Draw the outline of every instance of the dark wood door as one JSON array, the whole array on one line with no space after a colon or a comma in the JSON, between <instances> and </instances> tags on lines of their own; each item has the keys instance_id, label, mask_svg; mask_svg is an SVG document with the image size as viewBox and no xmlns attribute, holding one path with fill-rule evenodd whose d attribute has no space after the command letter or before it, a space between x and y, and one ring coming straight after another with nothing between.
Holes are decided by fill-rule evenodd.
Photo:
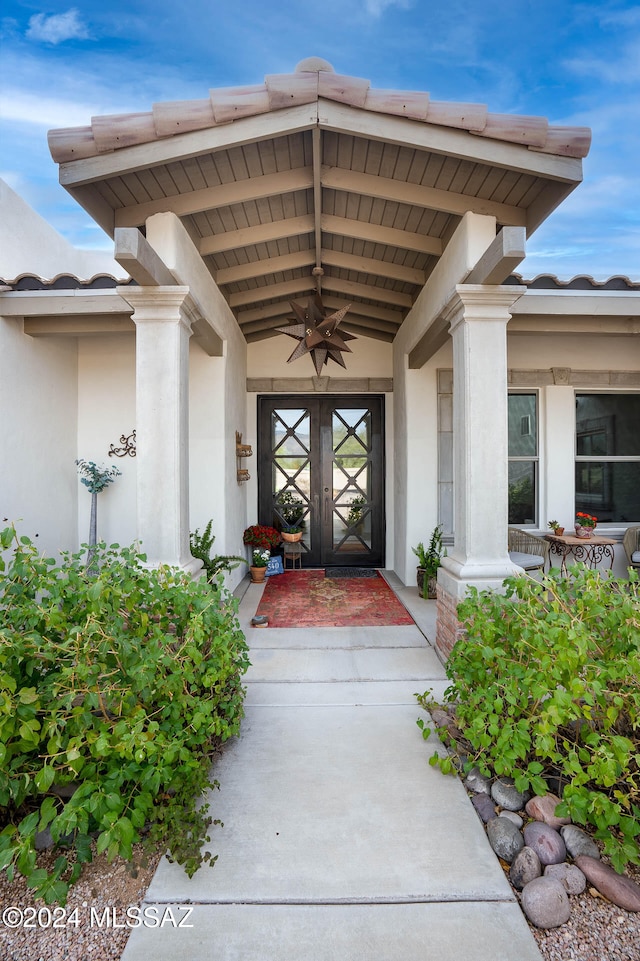
<instances>
[{"instance_id":1,"label":"dark wood door","mask_svg":"<svg viewBox=\"0 0 640 961\"><path fill-rule=\"evenodd\" d=\"M368 395L315 396L262 396L258 401L259 425L258 447L259 469L259 522L281 528L299 516L303 523L302 564L307 567L330 566L384 566L384 397Z\"/></svg>"}]
</instances>

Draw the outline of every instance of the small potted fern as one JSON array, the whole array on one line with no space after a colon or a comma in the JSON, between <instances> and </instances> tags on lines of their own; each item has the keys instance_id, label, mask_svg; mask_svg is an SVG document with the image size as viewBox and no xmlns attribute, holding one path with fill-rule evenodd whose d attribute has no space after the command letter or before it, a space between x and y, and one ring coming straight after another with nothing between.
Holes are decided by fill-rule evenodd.
<instances>
[{"instance_id":1,"label":"small potted fern","mask_svg":"<svg viewBox=\"0 0 640 961\"><path fill-rule=\"evenodd\" d=\"M423 542L419 542L418 546L411 549L418 558L417 577L417 586L423 598L436 599L437 573L442 557L446 555L446 551L443 547L442 538L442 525L437 525L432 532L428 547L425 549Z\"/></svg>"}]
</instances>

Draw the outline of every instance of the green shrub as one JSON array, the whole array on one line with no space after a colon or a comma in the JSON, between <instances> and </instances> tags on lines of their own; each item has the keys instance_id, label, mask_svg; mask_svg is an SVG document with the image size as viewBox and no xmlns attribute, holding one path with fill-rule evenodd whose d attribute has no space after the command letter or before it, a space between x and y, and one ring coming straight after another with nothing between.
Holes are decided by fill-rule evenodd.
<instances>
[{"instance_id":1,"label":"green shrub","mask_svg":"<svg viewBox=\"0 0 640 961\"><path fill-rule=\"evenodd\" d=\"M235 599L221 588L194 581L178 569L145 569L143 556L130 549L97 545L93 575L85 569L84 553L66 556L60 565L39 555L31 542L10 527L0 533L0 546L11 558L0 563L0 868L12 879L16 869L47 903L65 899L68 887L79 876L83 862L91 860L91 840L96 839L97 852L131 859L133 843L143 840L167 850L191 874L211 855L200 853L211 818L199 799L210 781L210 757L215 745L237 733L244 708L241 676L248 666L246 643L237 623ZM51 874L36 866L35 834L48 828L61 853Z\"/></svg>"},{"instance_id":2,"label":"green shrub","mask_svg":"<svg viewBox=\"0 0 640 961\"><path fill-rule=\"evenodd\" d=\"M190 534L190 547L192 555L203 562L203 569L207 579L210 583L214 583L218 575L223 572L230 572L240 565L248 563L245 557L230 555L210 555L216 537L212 533L212 520L209 521L201 534L198 528Z\"/></svg>"},{"instance_id":3,"label":"green shrub","mask_svg":"<svg viewBox=\"0 0 640 961\"><path fill-rule=\"evenodd\" d=\"M445 702L455 705L456 724L460 733L459 752L468 754L467 767L476 764L487 774L514 776L518 788L546 794L548 776L560 777L566 784L559 813L570 816L575 823L592 826L618 871L629 862L640 863L640 616L638 577L631 571L629 581L601 575L578 564L567 578L554 572L539 582L522 576L505 581L506 595L473 591L458 609L468 636L456 644L446 668L452 682L445 693ZM455 767L452 758L435 754L430 761L447 773ZM427 693L418 699L427 709L432 706ZM446 728L437 728L446 737Z\"/></svg>"}]
</instances>

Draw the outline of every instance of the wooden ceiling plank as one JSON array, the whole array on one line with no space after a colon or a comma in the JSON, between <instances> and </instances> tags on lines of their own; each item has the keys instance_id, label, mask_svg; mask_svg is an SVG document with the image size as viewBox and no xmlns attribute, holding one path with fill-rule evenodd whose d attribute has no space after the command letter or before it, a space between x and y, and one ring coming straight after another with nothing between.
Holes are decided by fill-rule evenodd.
<instances>
[{"instance_id":1,"label":"wooden ceiling plank","mask_svg":"<svg viewBox=\"0 0 640 961\"><path fill-rule=\"evenodd\" d=\"M387 321L393 324L397 327L403 322L404 316L400 311L384 308L376 305L361 303L353 299L349 314L355 314ZM322 299L325 306L334 309L340 309L344 304L344 299L324 294Z\"/></svg>"},{"instance_id":2,"label":"wooden ceiling plank","mask_svg":"<svg viewBox=\"0 0 640 961\"><path fill-rule=\"evenodd\" d=\"M403 307L411 308L414 300L410 295L390 290L378 286L363 284L326 274L323 278L323 289L330 290L349 296L354 296Z\"/></svg>"},{"instance_id":3,"label":"wooden ceiling plank","mask_svg":"<svg viewBox=\"0 0 640 961\"><path fill-rule=\"evenodd\" d=\"M323 185L338 190L377 197L394 202L417 205L461 216L468 211L497 217L499 223L517 226L526 226L526 210L462 194L455 194L448 191L359 173L340 168L332 168L323 170Z\"/></svg>"},{"instance_id":4,"label":"wooden ceiling plank","mask_svg":"<svg viewBox=\"0 0 640 961\"><path fill-rule=\"evenodd\" d=\"M281 302L276 302L257 308L252 308L240 311L236 314L237 320L240 326L256 321L265 320L282 315L283 311L283 307Z\"/></svg>"},{"instance_id":5,"label":"wooden ceiling plank","mask_svg":"<svg viewBox=\"0 0 640 961\"><path fill-rule=\"evenodd\" d=\"M351 270L374 276L382 276L405 283L423 286L426 279L423 271L405 267L381 260L361 257L350 254L334 251L324 248L321 255L323 264L340 268L346 270Z\"/></svg>"},{"instance_id":6,"label":"wooden ceiling plank","mask_svg":"<svg viewBox=\"0 0 640 961\"><path fill-rule=\"evenodd\" d=\"M321 134L319 128L315 127L312 133L313 155L313 206L314 228L315 252L315 267L321 268L321 254L322 240L321 221L322 209L321 164L322 160L321 155Z\"/></svg>"},{"instance_id":7,"label":"wooden ceiling plank","mask_svg":"<svg viewBox=\"0 0 640 961\"><path fill-rule=\"evenodd\" d=\"M147 218L155 214L170 211L181 217L217 207L224 207L286 192L305 189L313 185L313 172L308 167L300 169L243 180L182 194L123 208L115 212L116 226L130 227L141 226Z\"/></svg>"},{"instance_id":8,"label":"wooden ceiling plank","mask_svg":"<svg viewBox=\"0 0 640 961\"><path fill-rule=\"evenodd\" d=\"M233 267L223 268L216 271L214 279L219 286L252 278L263 277L267 275L313 265L316 259L314 251L302 251L268 259L259 260Z\"/></svg>"},{"instance_id":9,"label":"wooden ceiling plank","mask_svg":"<svg viewBox=\"0 0 640 961\"><path fill-rule=\"evenodd\" d=\"M326 233L330 233L394 247L418 251L422 253L440 256L442 252L442 241L437 238L389 227L385 227L364 221L338 217L323 213L322 220L322 228Z\"/></svg>"},{"instance_id":10,"label":"wooden ceiling plank","mask_svg":"<svg viewBox=\"0 0 640 961\"><path fill-rule=\"evenodd\" d=\"M352 321L345 320L340 327L350 333L354 333L357 336L364 336L389 343L392 343L395 337L395 333L390 333L385 331L381 331L368 325L360 325Z\"/></svg>"},{"instance_id":11,"label":"wooden ceiling plank","mask_svg":"<svg viewBox=\"0 0 640 961\"><path fill-rule=\"evenodd\" d=\"M240 291L229 296L229 303L232 308L258 303L266 300L287 299L287 297L315 291L315 283L310 274L309 277L298 278L278 284L269 285L245 291Z\"/></svg>"}]
</instances>

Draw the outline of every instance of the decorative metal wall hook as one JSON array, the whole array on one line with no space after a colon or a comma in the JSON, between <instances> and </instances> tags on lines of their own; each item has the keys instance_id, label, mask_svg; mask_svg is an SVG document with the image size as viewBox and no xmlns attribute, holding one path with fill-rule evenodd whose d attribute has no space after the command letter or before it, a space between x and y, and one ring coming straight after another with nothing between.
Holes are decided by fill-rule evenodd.
<instances>
[{"instance_id":1,"label":"decorative metal wall hook","mask_svg":"<svg viewBox=\"0 0 640 961\"><path fill-rule=\"evenodd\" d=\"M120 435L120 441L121 447L116 447L112 444L108 452L108 456L115 456L120 458L127 456L136 457L136 430L134 429L130 435Z\"/></svg>"}]
</instances>

